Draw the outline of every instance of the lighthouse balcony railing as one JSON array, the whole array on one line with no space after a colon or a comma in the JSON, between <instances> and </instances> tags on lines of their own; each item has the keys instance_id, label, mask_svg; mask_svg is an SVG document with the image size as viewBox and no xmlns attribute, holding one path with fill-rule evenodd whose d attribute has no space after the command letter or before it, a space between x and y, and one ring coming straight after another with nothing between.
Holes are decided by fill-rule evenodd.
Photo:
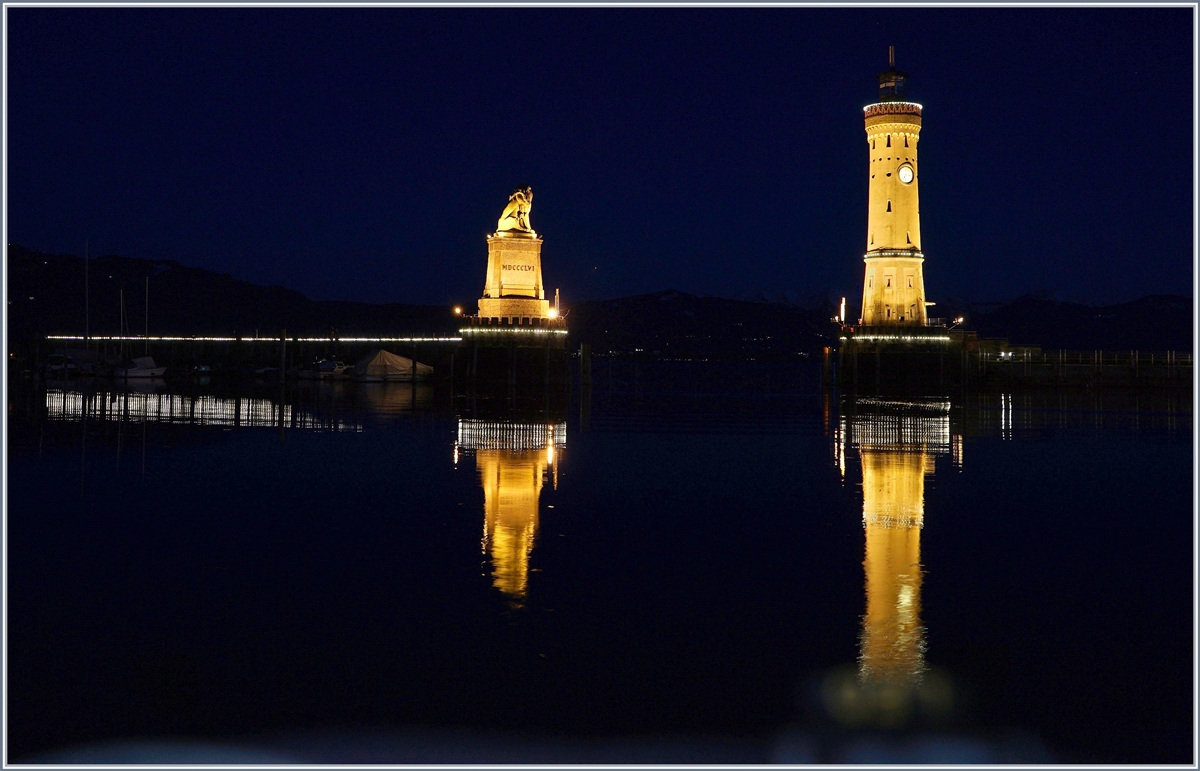
<instances>
[{"instance_id":1,"label":"lighthouse balcony railing","mask_svg":"<svg viewBox=\"0 0 1200 771\"><path fill-rule=\"evenodd\" d=\"M927 318L926 322L926 326L933 327L943 327L947 326L947 319L943 318Z\"/></svg>"},{"instance_id":2,"label":"lighthouse balcony railing","mask_svg":"<svg viewBox=\"0 0 1200 771\"><path fill-rule=\"evenodd\" d=\"M481 327L504 328L540 328L550 330L565 330L567 326L565 315L554 317L522 316L490 316L466 315L462 317L467 327L477 328Z\"/></svg>"}]
</instances>

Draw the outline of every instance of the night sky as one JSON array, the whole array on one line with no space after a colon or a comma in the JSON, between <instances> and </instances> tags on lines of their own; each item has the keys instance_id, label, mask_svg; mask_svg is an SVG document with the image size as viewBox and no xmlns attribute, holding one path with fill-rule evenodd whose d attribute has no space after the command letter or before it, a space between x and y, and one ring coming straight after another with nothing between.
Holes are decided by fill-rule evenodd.
<instances>
[{"instance_id":1,"label":"night sky","mask_svg":"<svg viewBox=\"0 0 1200 771\"><path fill-rule=\"evenodd\" d=\"M910 73L908 97L925 105L920 153L923 251L929 299L1001 300L1037 290L1092 303L1127 301L1152 293L1193 294L1194 65L1193 8L605 8L7 8L7 241L47 252L106 254L176 260L254 282L292 287L316 299L471 304L483 290L486 242L512 188L528 184L536 193L530 223L544 238L544 279L568 302L672 289L723 296L754 291L861 296L869 161L862 117L894 44L898 68Z\"/></svg>"}]
</instances>

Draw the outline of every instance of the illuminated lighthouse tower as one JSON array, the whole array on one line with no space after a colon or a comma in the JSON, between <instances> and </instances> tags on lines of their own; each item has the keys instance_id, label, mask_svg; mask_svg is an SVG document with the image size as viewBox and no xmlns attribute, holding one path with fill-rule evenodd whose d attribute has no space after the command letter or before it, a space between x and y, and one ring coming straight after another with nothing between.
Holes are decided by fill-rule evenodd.
<instances>
[{"instance_id":1,"label":"illuminated lighthouse tower","mask_svg":"<svg viewBox=\"0 0 1200 771\"><path fill-rule=\"evenodd\" d=\"M904 100L904 85L907 74L896 70L894 64L894 47L889 47L889 70L879 75L879 101L863 108L870 155L870 174L867 239L861 325L924 326L926 322L926 298L923 281L918 189L919 181L917 151L922 119L922 105Z\"/></svg>"}]
</instances>

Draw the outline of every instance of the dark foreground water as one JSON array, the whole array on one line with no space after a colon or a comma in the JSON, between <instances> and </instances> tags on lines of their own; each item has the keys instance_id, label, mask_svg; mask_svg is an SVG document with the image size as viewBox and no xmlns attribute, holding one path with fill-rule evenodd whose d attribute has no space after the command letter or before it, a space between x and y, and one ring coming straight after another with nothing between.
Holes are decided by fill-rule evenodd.
<instances>
[{"instance_id":1,"label":"dark foreground water","mask_svg":"<svg viewBox=\"0 0 1200 771\"><path fill-rule=\"evenodd\" d=\"M65 758L64 749L127 740L126 749L223 745L288 761L923 761L1191 762L1193 712L1193 460L1190 394L998 394L900 404L822 396L813 370L758 364L599 364L591 393L535 394L520 405L457 402L435 386L276 384L15 389L9 394L8 531L8 758Z\"/></svg>"}]
</instances>

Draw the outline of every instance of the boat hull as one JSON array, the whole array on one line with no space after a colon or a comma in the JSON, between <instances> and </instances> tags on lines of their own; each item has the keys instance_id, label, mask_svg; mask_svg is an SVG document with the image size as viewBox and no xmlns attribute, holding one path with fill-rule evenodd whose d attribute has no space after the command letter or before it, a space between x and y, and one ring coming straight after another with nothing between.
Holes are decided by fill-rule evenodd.
<instances>
[{"instance_id":1,"label":"boat hull","mask_svg":"<svg viewBox=\"0 0 1200 771\"><path fill-rule=\"evenodd\" d=\"M354 380L358 382L415 382L420 382L427 378L420 376L413 378L411 375L405 374L403 375L372 375L354 376Z\"/></svg>"},{"instance_id":2,"label":"boat hull","mask_svg":"<svg viewBox=\"0 0 1200 771\"><path fill-rule=\"evenodd\" d=\"M167 367L157 367L152 369L133 368L123 369L118 369L114 371L114 377L122 379L155 378L162 378L166 371Z\"/></svg>"}]
</instances>

